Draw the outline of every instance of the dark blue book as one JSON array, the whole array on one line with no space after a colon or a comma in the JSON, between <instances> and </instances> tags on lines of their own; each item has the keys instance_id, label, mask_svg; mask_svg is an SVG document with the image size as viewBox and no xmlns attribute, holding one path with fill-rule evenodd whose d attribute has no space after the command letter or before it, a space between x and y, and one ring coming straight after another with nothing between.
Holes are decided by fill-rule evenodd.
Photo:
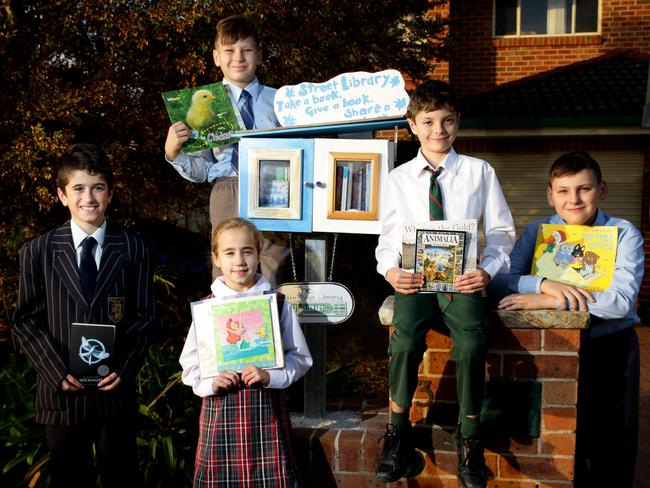
<instances>
[{"instance_id":1,"label":"dark blue book","mask_svg":"<svg viewBox=\"0 0 650 488\"><path fill-rule=\"evenodd\" d=\"M83 385L94 386L112 371L112 362L114 354L115 330L115 325L79 323L72 323L69 344L70 373Z\"/></svg>"}]
</instances>

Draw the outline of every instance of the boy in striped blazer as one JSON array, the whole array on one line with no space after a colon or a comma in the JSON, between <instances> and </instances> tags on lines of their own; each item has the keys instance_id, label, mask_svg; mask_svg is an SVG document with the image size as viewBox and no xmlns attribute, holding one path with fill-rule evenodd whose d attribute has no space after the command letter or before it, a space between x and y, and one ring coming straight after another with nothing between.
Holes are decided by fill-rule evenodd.
<instances>
[{"instance_id":1,"label":"boy in striped blazer","mask_svg":"<svg viewBox=\"0 0 650 488\"><path fill-rule=\"evenodd\" d=\"M19 293L12 331L20 347L34 365L37 373L36 422L44 424L50 453L51 487L96 486L95 462L99 467L103 487L131 486L138 477L137 454L134 420L136 413L135 378L143 360L153 323L152 278L148 250L144 242L105 217L113 192L113 179L106 154L101 148L90 144L74 144L67 149L60 162L56 175L57 193L62 204L69 209L72 218L61 226L26 243L20 250L20 272ZM96 386L81 383L70 371L70 330L73 322L115 325L115 335L112 366Z\"/></svg>"}]
</instances>

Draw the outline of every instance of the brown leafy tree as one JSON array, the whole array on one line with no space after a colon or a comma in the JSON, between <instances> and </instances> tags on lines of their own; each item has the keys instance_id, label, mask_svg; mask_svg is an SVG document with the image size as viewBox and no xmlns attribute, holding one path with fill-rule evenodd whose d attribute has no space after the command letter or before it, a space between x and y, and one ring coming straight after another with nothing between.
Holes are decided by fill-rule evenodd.
<instances>
[{"instance_id":1,"label":"brown leafy tree","mask_svg":"<svg viewBox=\"0 0 650 488\"><path fill-rule=\"evenodd\" d=\"M393 68L416 80L426 75L430 60L445 58L444 23L425 14L438 0L252 0L248 1L170 0L0 0L0 111L0 356L0 380L7 395L2 407L0 458L10 460L0 474L0 486L24 486L37 484L46 460L41 429L33 424L33 370L20 361L11 361L12 349L6 339L17 292L18 250L24 241L65 221L67 214L56 200L51 171L58 157L70 142L96 142L106 149L113 162L117 186L111 212L121 221L145 233L144 221L154 219L183 227L183 216L206 215L209 186L186 183L163 159L162 148L169 123L159 92L211 82L222 77L211 61L212 40L217 19L236 13L249 15L259 24L265 61L259 73L263 82L274 87L304 81L324 81L342 72ZM178 385L178 352L182 334L165 334L165 343L151 349L141 376L140 442L148 455L140 461L147 486L183 486L190 477L195 440L190 434L196 423L195 400L188 389ZM167 289L165 300L184 304L186 299ZM169 306L167 322L184 323ZM353 263L342 263L345 274L353 275ZM187 249L185 240L177 247Z\"/></svg>"},{"instance_id":2,"label":"brown leafy tree","mask_svg":"<svg viewBox=\"0 0 650 488\"><path fill-rule=\"evenodd\" d=\"M265 60L259 74L264 83L274 86L309 81L324 81L344 71L396 69L415 80L426 76L429 60L445 58L444 25L441 20L427 16L428 9L440 1L412 0L355 1L351 0L252 0L248 1L126 0L2 0L0 7L0 64L2 71L0 134L0 220L0 327L6 331L15 303L18 249L24 241L62 222L66 217L56 200L51 172L57 157L69 143L77 141L97 142L107 150L115 168L117 185L113 211L122 222L131 223L141 219L156 219L176 222L179 216L205 210L207 198L204 186L185 183L163 160L162 149L169 123L159 92L209 82L221 77L211 60L212 40L217 19L237 12L251 16L259 24Z\"/></svg>"}]
</instances>

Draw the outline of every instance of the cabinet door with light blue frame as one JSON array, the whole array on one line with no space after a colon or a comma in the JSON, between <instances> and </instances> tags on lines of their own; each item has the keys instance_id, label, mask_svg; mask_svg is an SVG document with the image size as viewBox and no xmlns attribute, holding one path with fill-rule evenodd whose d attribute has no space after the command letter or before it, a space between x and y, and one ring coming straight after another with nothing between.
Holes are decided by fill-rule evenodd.
<instances>
[{"instance_id":1,"label":"cabinet door with light blue frame","mask_svg":"<svg viewBox=\"0 0 650 488\"><path fill-rule=\"evenodd\" d=\"M311 232L312 228L313 173L314 145L313 139L243 137L239 144L239 215L253 222L261 231L304 232Z\"/></svg>"}]
</instances>

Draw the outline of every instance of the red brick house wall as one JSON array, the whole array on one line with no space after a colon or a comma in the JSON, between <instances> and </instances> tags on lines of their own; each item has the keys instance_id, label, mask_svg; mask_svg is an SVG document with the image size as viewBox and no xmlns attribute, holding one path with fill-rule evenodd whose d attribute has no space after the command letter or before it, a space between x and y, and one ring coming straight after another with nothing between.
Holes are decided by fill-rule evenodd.
<instances>
[{"instance_id":1,"label":"red brick house wall","mask_svg":"<svg viewBox=\"0 0 650 488\"><path fill-rule=\"evenodd\" d=\"M492 24L493 0L476 0L471 2L455 1L450 2L450 40L452 51L448 77L461 96L484 91L504 83L605 54L614 50L631 49L644 53L650 53L650 0L601 0L601 32L597 35L544 36L520 38L494 38Z\"/></svg>"}]
</instances>

